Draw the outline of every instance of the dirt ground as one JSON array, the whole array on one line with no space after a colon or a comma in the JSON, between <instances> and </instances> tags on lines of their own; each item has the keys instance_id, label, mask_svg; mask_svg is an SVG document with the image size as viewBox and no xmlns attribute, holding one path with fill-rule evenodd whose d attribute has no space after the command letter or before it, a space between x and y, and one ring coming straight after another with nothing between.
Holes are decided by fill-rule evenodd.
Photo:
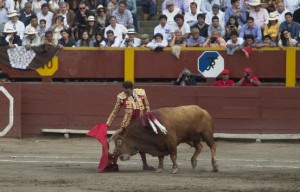
<instances>
[{"instance_id":1,"label":"dirt ground","mask_svg":"<svg viewBox=\"0 0 300 192\"><path fill-rule=\"evenodd\" d=\"M145 191L150 192L168 191L177 192L192 192L196 191L211 192L223 191L228 192L238 191L249 192L257 191L274 192L300 192L300 142L264 142L260 143L250 142L217 141L217 157L219 161L219 173L211 172L209 148L205 145L203 151L198 159L198 166L194 171L191 166L190 161L193 151L189 146L183 144L178 147L178 161L180 169L177 174L171 174L171 162L169 158L165 158L165 171L161 173L142 171L139 155L133 156L131 160L124 162L119 162L120 172L116 173L96 173L100 155L100 145L94 138L74 138L68 139L44 137L18 140L0 138L0 192L74 192L97 191L122 192L128 191L133 192ZM157 158L148 155L149 164L157 166Z\"/></svg>"}]
</instances>

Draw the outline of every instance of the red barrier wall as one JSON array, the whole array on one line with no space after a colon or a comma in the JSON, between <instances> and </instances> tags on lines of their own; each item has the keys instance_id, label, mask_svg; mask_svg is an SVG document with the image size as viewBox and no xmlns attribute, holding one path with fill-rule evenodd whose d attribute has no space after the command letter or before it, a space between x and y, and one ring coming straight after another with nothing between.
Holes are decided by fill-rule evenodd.
<instances>
[{"instance_id":1,"label":"red barrier wall","mask_svg":"<svg viewBox=\"0 0 300 192\"><path fill-rule=\"evenodd\" d=\"M235 87L223 88L202 86L184 87L162 84L145 84L137 83L135 87L141 87L146 89L152 109L155 109L167 106L174 106L196 104L207 110L215 119L217 133L288 133L293 134L300 133L300 129L298 124L300 117L300 88L270 87L259 87L253 88ZM122 90L121 83L52 83L13 83L4 85L15 98L15 106L16 116L13 130L6 136L13 137L36 135L41 134L41 129L48 128L88 129L100 122L105 122L113 108L116 100L116 95ZM121 116L118 116L111 129L117 129L120 124ZM1 97L0 106L7 106L7 102ZM1 118L8 114L1 112Z\"/></svg>"}]
</instances>

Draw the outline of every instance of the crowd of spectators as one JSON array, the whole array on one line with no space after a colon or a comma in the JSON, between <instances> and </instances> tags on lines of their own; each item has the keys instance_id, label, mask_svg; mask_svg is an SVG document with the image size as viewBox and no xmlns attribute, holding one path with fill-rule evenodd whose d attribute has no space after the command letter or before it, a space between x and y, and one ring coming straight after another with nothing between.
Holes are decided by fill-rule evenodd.
<instances>
[{"instance_id":1,"label":"crowd of spectators","mask_svg":"<svg viewBox=\"0 0 300 192\"><path fill-rule=\"evenodd\" d=\"M46 43L63 47L146 47L156 50L169 46L192 47L223 47L227 49L227 54L232 55L239 50L244 51L246 58L251 55L252 48L269 47L289 47L300 46L300 6L300 0L276 0L272 1L252 0L164 0L162 4L162 13L159 18L152 34L137 34L138 29L137 6L135 0L85 0L81 1L75 0L34 0L30 1L22 0L0 0L0 46L7 46L12 47L24 45L28 48ZM148 20L153 20L157 12L156 0L143 0L143 10L149 14ZM150 40L149 35L155 37Z\"/></svg>"}]
</instances>

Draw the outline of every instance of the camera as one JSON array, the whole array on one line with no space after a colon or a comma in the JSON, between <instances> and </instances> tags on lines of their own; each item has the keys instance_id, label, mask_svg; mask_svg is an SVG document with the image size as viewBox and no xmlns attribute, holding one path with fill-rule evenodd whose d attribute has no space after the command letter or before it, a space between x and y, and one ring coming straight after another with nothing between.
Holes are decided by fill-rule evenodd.
<instances>
[{"instance_id":1,"label":"camera","mask_svg":"<svg viewBox=\"0 0 300 192\"><path fill-rule=\"evenodd\" d=\"M231 28L229 29L232 29L236 26L233 25L228 26Z\"/></svg>"},{"instance_id":2,"label":"camera","mask_svg":"<svg viewBox=\"0 0 300 192\"><path fill-rule=\"evenodd\" d=\"M210 39L211 43L216 43L217 38L215 37L211 37Z\"/></svg>"},{"instance_id":3,"label":"camera","mask_svg":"<svg viewBox=\"0 0 300 192\"><path fill-rule=\"evenodd\" d=\"M246 76L249 77L252 75L250 73L246 73Z\"/></svg>"}]
</instances>

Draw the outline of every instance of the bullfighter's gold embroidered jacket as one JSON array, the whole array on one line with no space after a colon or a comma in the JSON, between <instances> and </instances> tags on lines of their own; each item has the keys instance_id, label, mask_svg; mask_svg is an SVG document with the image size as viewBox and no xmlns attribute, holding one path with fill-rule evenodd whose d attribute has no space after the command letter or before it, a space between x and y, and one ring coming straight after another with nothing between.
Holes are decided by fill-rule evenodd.
<instances>
[{"instance_id":1,"label":"bullfighter's gold embroidered jacket","mask_svg":"<svg viewBox=\"0 0 300 192\"><path fill-rule=\"evenodd\" d=\"M128 96L123 92L117 95L117 101L114 108L107 121L107 124L109 127L114 120L121 108L122 107L124 107L124 116L120 127L122 128L126 128L129 124L131 120L132 116L134 110L139 110L139 115L142 116L146 110L146 112L150 112L149 102L148 100L144 89L133 89L133 91L132 96Z\"/></svg>"}]
</instances>

